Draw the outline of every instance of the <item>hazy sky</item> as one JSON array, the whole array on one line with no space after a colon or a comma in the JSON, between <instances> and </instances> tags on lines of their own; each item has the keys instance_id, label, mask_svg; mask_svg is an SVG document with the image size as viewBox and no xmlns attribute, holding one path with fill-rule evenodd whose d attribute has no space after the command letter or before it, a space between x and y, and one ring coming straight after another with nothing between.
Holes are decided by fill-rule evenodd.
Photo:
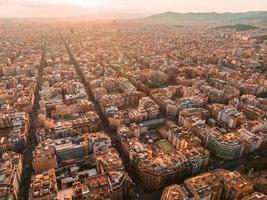
<instances>
[{"instance_id":1,"label":"hazy sky","mask_svg":"<svg viewBox=\"0 0 267 200\"><path fill-rule=\"evenodd\" d=\"M0 17L65 17L87 15L107 17L107 16L120 17L135 17L144 16L161 12L169 11L184 12L205 12L209 11L222 12L237 12L256 10L267 10L267 0L0 0Z\"/></svg>"}]
</instances>

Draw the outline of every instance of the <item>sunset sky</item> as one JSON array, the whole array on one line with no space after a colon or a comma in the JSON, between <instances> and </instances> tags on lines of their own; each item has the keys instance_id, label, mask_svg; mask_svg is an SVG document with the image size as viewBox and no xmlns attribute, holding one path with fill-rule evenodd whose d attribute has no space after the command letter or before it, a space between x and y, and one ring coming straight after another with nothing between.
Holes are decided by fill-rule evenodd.
<instances>
[{"instance_id":1,"label":"sunset sky","mask_svg":"<svg viewBox=\"0 0 267 200\"><path fill-rule=\"evenodd\" d=\"M152 14L169 11L182 12L237 12L261 10L267 10L267 0L0 0L0 17L8 18L13 17L67 17L88 15L103 18L107 17L120 18L126 18L146 16Z\"/></svg>"}]
</instances>

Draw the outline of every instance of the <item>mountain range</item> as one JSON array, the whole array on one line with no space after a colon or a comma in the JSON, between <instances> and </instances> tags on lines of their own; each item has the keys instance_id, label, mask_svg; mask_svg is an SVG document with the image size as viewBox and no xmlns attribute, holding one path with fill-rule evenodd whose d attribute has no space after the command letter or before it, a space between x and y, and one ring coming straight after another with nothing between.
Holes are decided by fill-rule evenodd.
<instances>
[{"instance_id":1,"label":"mountain range","mask_svg":"<svg viewBox=\"0 0 267 200\"><path fill-rule=\"evenodd\" d=\"M163 13L157 14L140 19L138 20L147 23L161 24L165 24L180 25L201 23L212 24L216 23L220 24L227 23L267 23L267 11L254 11L238 13L218 13L214 12L196 13L184 13L170 12L171 11Z\"/></svg>"}]
</instances>

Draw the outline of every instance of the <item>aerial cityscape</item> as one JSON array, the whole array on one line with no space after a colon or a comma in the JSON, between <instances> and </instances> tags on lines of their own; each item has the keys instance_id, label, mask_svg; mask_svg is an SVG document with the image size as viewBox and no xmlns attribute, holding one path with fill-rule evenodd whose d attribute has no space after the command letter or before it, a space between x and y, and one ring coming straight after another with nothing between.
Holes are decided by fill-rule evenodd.
<instances>
[{"instance_id":1,"label":"aerial cityscape","mask_svg":"<svg viewBox=\"0 0 267 200\"><path fill-rule=\"evenodd\" d=\"M137 0L24 0L0 1L0 200L267 200L267 10L267 2L263 0L204 1L192 0L141 1Z\"/></svg>"}]
</instances>

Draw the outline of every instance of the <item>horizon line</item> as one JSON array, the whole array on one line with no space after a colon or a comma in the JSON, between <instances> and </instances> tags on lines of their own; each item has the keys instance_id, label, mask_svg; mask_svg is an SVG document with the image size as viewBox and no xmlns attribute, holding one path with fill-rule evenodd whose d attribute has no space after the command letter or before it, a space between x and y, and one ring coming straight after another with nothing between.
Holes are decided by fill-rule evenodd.
<instances>
[{"instance_id":1,"label":"horizon line","mask_svg":"<svg viewBox=\"0 0 267 200\"><path fill-rule=\"evenodd\" d=\"M152 13L144 16L142 17L147 17L156 15L168 13L185 14L205 14L209 13L224 14L233 14L255 12L267 12L267 10L256 10L236 11L184 11L186 12L180 11L175 11L167 10L162 12ZM90 13L86 14L73 16L50 16L52 17L44 16L19 16L15 17L9 16L6 17L0 16L0 19L73 19L83 17L90 16ZM116 18L116 20L120 20L132 19L137 18L135 19L141 18L137 16L135 17L121 17L117 16L120 18ZM94 19L97 20L115 20L115 17L114 19L110 19L110 16L104 16L108 19L102 18L104 19ZM107 14L113 14L107 12L105 13L99 14L99 17L101 17L101 15ZM127 14L127 12L117 12L117 14ZM129 14L134 14L131 12L129 12ZM112 13L114 14L112 15L116 15L116 13Z\"/></svg>"}]
</instances>

